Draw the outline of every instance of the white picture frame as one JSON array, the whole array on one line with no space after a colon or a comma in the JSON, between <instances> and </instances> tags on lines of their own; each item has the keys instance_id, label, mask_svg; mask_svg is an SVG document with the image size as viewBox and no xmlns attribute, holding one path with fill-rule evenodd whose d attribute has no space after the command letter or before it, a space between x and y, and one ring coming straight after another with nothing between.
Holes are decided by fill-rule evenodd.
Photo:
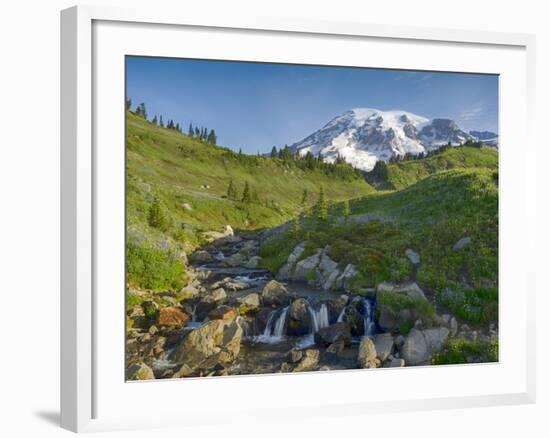
<instances>
[{"instance_id":1,"label":"white picture frame","mask_svg":"<svg viewBox=\"0 0 550 438\"><path fill-rule=\"evenodd\" d=\"M515 68L506 87L516 87L513 96L503 89L504 98L520 107L515 114L504 112L501 116L501 124L514 115L522 117L514 127L504 127L501 166L501 251L525 251L534 246L536 231L534 216L526 213L536 205L534 169L519 164L514 177L522 182L515 188L507 182L507 167L513 164L513 157L506 156L506 139L522 139L525 148L532 156L536 153L532 125L534 118L534 36L528 35L379 25L249 17L227 20L223 16L196 17L183 12L161 10L152 7L146 10L130 10L106 7L78 6L61 12L61 409L61 426L76 432L201 424L209 417L201 412L200 397L193 412L182 407L167 413L161 406L148 407L150 416L110 409L106 398L112 399L112 405L122 402L118 397L135 397L139 392L153 398L168 394L175 385L187 383L186 391L215 391L219 388L249 395L260 387L272 392L275 401L280 400L279 388L285 384L300 385L305 390L319 384L321 378L332 380L327 389L354 383L357 378L372 380L376 373L310 373L306 375L264 376L159 382L126 383L118 378L124 371L109 374L109 367L123 367L119 355L123 342L115 339L107 346L104 329L123 327L124 321L102 310L108 300L117 301L111 308L118 309L124 294L97 297L110 274L103 266L118 266L115 276L123 269L116 261L124 257L123 247L111 252L108 263L101 241L103 217L99 205L109 201L120 214L116 196L106 201L105 187L120 185L124 167L106 166L105 155L97 152L97 144L112 132L115 144L124 149L124 141L120 144L120 127L124 125L123 113L117 118L117 107L109 115L101 109L105 102L101 90L109 90L111 95L120 95L124 90L114 90L125 79L116 73L114 82L101 85L106 59L120 59L120 53L140 54L152 49L134 37L132 52L126 52L121 35L147 28L150 35L163 39L163 32L196 31L203 35L232 31L244 44L227 48L228 57L238 57L247 40L251 42L246 59L271 60L277 56L275 51L262 55L254 39L268 35L270 39L285 38L305 39L336 38L339 44L383 43L387 45L404 44L412 48L430 46L444 50L449 43L463 51L495 51L495 68L487 64L480 71L501 74L508 68ZM481 381L497 375L503 386L502 391L481 386L479 391L446 393L444 388L424 395L414 389L400 395L396 392L383 399L360 394L352 398L342 397L330 405L312 396L296 405L282 406L277 411L278 419L333 415L362 415L366 413L530 403L535 401L535 345L534 274L526 260L516 265L513 274L508 268L518 261L511 256L500 264L502 286L521 290L516 311L505 298L500 304L503 316L516 312L517 332L511 333L504 322L499 336L520 346L514 360L509 360L504 347L499 365L443 367L442 371L427 367L376 372L392 373L391 378L437 379L466 378L463 371ZM225 415L214 406L209 407L220 422L229 421L236 414L271 420L269 412L255 405L244 397ZM446 69L477 72L481 65L462 66L445 63L443 56L424 63L426 70ZM511 239L514 229L521 222L529 224L522 231L524 239ZM195 51L209 51L211 58L220 48L197 45ZM300 53L288 53L289 62L299 59ZM172 49L165 46L159 55L170 55ZM389 67L389 63L380 61L374 67ZM113 352L110 364L105 359L108 352ZM106 38L112 43L108 50L104 42ZM116 233L124 233L123 223ZM121 216L114 212L115 223Z\"/></svg>"}]
</instances>

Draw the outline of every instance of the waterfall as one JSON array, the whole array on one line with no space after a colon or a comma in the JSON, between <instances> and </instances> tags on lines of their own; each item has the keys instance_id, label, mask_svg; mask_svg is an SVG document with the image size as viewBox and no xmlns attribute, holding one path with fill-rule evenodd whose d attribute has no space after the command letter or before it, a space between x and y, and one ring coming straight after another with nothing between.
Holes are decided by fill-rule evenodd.
<instances>
[{"instance_id":1,"label":"waterfall","mask_svg":"<svg viewBox=\"0 0 550 438\"><path fill-rule=\"evenodd\" d=\"M341 311L337 319L337 322L342 322L344 321L346 306L344 306Z\"/></svg>"},{"instance_id":2,"label":"waterfall","mask_svg":"<svg viewBox=\"0 0 550 438\"><path fill-rule=\"evenodd\" d=\"M283 310L276 323L273 332L273 336L279 338L283 336L284 336L284 331L286 323L286 318L289 307L288 306L283 309Z\"/></svg>"},{"instance_id":3,"label":"waterfall","mask_svg":"<svg viewBox=\"0 0 550 438\"><path fill-rule=\"evenodd\" d=\"M312 333L316 333L320 329L328 326L329 322L328 309L325 303L323 303L318 311L314 310L311 305L308 306L308 310L311 318Z\"/></svg>"},{"instance_id":4,"label":"waterfall","mask_svg":"<svg viewBox=\"0 0 550 438\"><path fill-rule=\"evenodd\" d=\"M280 313L278 317L277 316L279 310L274 310L269 314L264 331L261 335L254 337L255 342L272 343L280 341L284 337L285 333L286 323L286 319L289 307L290 306L286 306Z\"/></svg>"},{"instance_id":5,"label":"waterfall","mask_svg":"<svg viewBox=\"0 0 550 438\"><path fill-rule=\"evenodd\" d=\"M363 317L364 331L365 336L370 336L375 334L375 330L374 311L371 301L367 299L363 299L363 303L364 313Z\"/></svg>"}]
</instances>

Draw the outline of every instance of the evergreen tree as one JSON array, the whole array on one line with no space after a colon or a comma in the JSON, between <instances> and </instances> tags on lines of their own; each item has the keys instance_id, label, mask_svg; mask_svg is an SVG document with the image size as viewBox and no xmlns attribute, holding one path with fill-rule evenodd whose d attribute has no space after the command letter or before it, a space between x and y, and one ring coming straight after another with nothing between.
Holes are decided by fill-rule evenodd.
<instances>
[{"instance_id":1,"label":"evergreen tree","mask_svg":"<svg viewBox=\"0 0 550 438\"><path fill-rule=\"evenodd\" d=\"M157 125L158 122L157 115L155 115L152 120L152 123L155 125Z\"/></svg>"},{"instance_id":2,"label":"evergreen tree","mask_svg":"<svg viewBox=\"0 0 550 438\"><path fill-rule=\"evenodd\" d=\"M175 129L179 132L181 132L180 126L179 123L180 122L176 123Z\"/></svg>"},{"instance_id":3,"label":"evergreen tree","mask_svg":"<svg viewBox=\"0 0 550 438\"><path fill-rule=\"evenodd\" d=\"M157 228L164 231L168 228L168 219L165 214L163 207L158 197L155 197L153 202L149 210L148 221L150 226Z\"/></svg>"},{"instance_id":4,"label":"evergreen tree","mask_svg":"<svg viewBox=\"0 0 550 438\"><path fill-rule=\"evenodd\" d=\"M252 200L251 196L251 192L250 187L248 181L246 181L245 184L242 197L242 202L246 203L250 203Z\"/></svg>"},{"instance_id":5,"label":"evergreen tree","mask_svg":"<svg viewBox=\"0 0 550 438\"><path fill-rule=\"evenodd\" d=\"M320 189L319 194L316 211L316 215L318 220L322 221L326 221L328 218L328 203L325 197L325 195L323 187L321 185Z\"/></svg>"},{"instance_id":6,"label":"evergreen tree","mask_svg":"<svg viewBox=\"0 0 550 438\"><path fill-rule=\"evenodd\" d=\"M137 108L136 110L136 114L137 114L142 117L142 118L147 119L147 113L146 108L144 103L140 103Z\"/></svg>"},{"instance_id":7,"label":"evergreen tree","mask_svg":"<svg viewBox=\"0 0 550 438\"><path fill-rule=\"evenodd\" d=\"M300 219L297 217L293 219L291 231L291 235L296 239L300 238L299 237L300 231Z\"/></svg>"},{"instance_id":8,"label":"evergreen tree","mask_svg":"<svg viewBox=\"0 0 550 438\"><path fill-rule=\"evenodd\" d=\"M189 124L188 132L188 136L193 137L194 135L194 129L192 123Z\"/></svg>"},{"instance_id":9,"label":"evergreen tree","mask_svg":"<svg viewBox=\"0 0 550 438\"><path fill-rule=\"evenodd\" d=\"M349 200L345 200L342 204L342 215L345 219L346 223L347 221L347 219L351 212L349 202Z\"/></svg>"},{"instance_id":10,"label":"evergreen tree","mask_svg":"<svg viewBox=\"0 0 550 438\"><path fill-rule=\"evenodd\" d=\"M126 102L126 110L131 111L132 102L131 99L127 99Z\"/></svg>"},{"instance_id":11,"label":"evergreen tree","mask_svg":"<svg viewBox=\"0 0 550 438\"><path fill-rule=\"evenodd\" d=\"M309 194L307 189L304 189L303 192L301 202L301 206L304 207L307 205L308 197Z\"/></svg>"},{"instance_id":12,"label":"evergreen tree","mask_svg":"<svg viewBox=\"0 0 550 438\"><path fill-rule=\"evenodd\" d=\"M160 115L159 121L159 125L160 127L164 127L164 124L162 115Z\"/></svg>"},{"instance_id":13,"label":"evergreen tree","mask_svg":"<svg viewBox=\"0 0 550 438\"><path fill-rule=\"evenodd\" d=\"M209 135L208 133L207 142L213 145L216 145L217 143L217 137L215 133L214 129L211 129Z\"/></svg>"},{"instance_id":14,"label":"evergreen tree","mask_svg":"<svg viewBox=\"0 0 550 438\"><path fill-rule=\"evenodd\" d=\"M271 149L270 157L273 158L277 158L278 154L276 146L273 146L272 151Z\"/></svg>"},{"instance_id":15,"label":"evergreen tree","mask_svg":"<svg viewBox=\"0 0 550 438\"><path fill-rule=\"evenodd\" d=\"M233 181L231 178L227 191L227 195L228 199L236 199L237 195L237 192Z\"/></svg>"},{"instance_id":16,"label":"evergreen tree","mask_svg":"<svg viewBox=\"0 0 550 438\"><path fill-rule=\"evenodd\" d=\"M200 137L200 132L198 127L195 127L195 135L196 137Z\"/></svg>"},{"instance_id":17,"label":"evergreen tree","mask_svg":"<svg viewBox=\"0 0 550 438\"><path fill-rule=\"evenodd\" d=\"M292 160L292 155L288 146L289 145L285 145L283 149L282 156L282 158L284 161L288 161Z\"/></svg>"}]
</instances>

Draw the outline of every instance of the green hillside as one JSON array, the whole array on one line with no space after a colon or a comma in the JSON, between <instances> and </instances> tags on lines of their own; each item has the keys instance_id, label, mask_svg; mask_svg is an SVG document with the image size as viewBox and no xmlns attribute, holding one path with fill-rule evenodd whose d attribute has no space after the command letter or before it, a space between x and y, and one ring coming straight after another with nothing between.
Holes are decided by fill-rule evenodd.
<instances>
[{"instance_id":1,"label":"green hillside","mask_svg":"<svg viewBox=\"0 0 550 438\"><path fill-rule=\"evenodd\" d=\"M422 159L409 159L395 163L392 163L385 166L380 162L380 166L385 168L376 175L372 175L373 182L383 189L393 189L400 190L413 184L435 173L447 170L458 169L477 168L498 169L498 151L491 147L462 146L441 149L432 153L427 157Z\"/></svg>"},{"instance_id":2,"label":"green hillside","mask_svg":"<svg viewBox=\"0 0 550 438\"><path fill-rule=\"evenodd\" d=\"M359 198L375 191L365 180L361 173L346 164L330 165L319 163L310 169L304 163L291 160L241 154L226 148L212 145L174 130L160 127L132 113L127 111L127 217L129 250L138 251L133 245L152 247L153 253L157 247L169 248L174 252L182 251L189 252L202 242L203 232L217 230L229 223L235 230L253 230L280 225L314 204L321 186L328 200L335 202L346 199ZM149 218L151 208L156 198L165 222L162 226L151 226ZM248 182L250 198L249 202L242 202L244 187ZM148 283L151 287L166 284L165 279ZM231 183L235 192L228 198L228 189Z\"/></svg>"},{"instance_id":3,"label":"green hillside","mask_svg":"<svg viewBox=\"0 0 550 438\"><path fill-rule=\"evenodd\" d=\"M300 235L285 235L263 248L264 263L276 270L279 266L272 261L284 260L296 243L306 240L307 255L326 245L330 245L330 256L343 267L350 263L360 268L360 274L356 279L356 289L371 288L383 281L401 282L414 279L426 290L437 296L441 304L454 308L453 313L473 322L488 318L495 319L498 279L498 171L483 168L472 168L438 172L401 191L375 193L350 202L351 215L345 223L337 217L343 206L335 205L332 210L332 217L322 224L311 215L303 221ZM421 263L415 271L404 253L410 247L420 255ZM472 242L457 252L452 247L465 236ZM444 293L446 287L458 292L460 300L453 302Z\"/></svg>"}]
</instances>

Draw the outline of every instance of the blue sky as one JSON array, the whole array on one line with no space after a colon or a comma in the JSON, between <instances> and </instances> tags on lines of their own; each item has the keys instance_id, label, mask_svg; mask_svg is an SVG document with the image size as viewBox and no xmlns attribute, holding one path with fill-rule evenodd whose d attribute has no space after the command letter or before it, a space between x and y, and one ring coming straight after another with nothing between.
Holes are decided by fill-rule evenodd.
<instances>
[{"instance_id":1,"label":"blue sky","mask_svg":"<svg viewBox=\"0 0 550 438\"><path fill-rule=\"evenodd\" d=\"M365 107L387 110L404 110L430 118L438 117L454 119L464 130L486 130L498 132L498 76L491 75L315 66L138 57L127 57L127 95L134 104L145 102L149 115L162 114L164 119L173 119L187 129L189 123L215 129L219 144L249 153L268 152L274 144L278 147L298 141L320 128L334 117L349 109Z\"/></svg>"}]
</instances>

